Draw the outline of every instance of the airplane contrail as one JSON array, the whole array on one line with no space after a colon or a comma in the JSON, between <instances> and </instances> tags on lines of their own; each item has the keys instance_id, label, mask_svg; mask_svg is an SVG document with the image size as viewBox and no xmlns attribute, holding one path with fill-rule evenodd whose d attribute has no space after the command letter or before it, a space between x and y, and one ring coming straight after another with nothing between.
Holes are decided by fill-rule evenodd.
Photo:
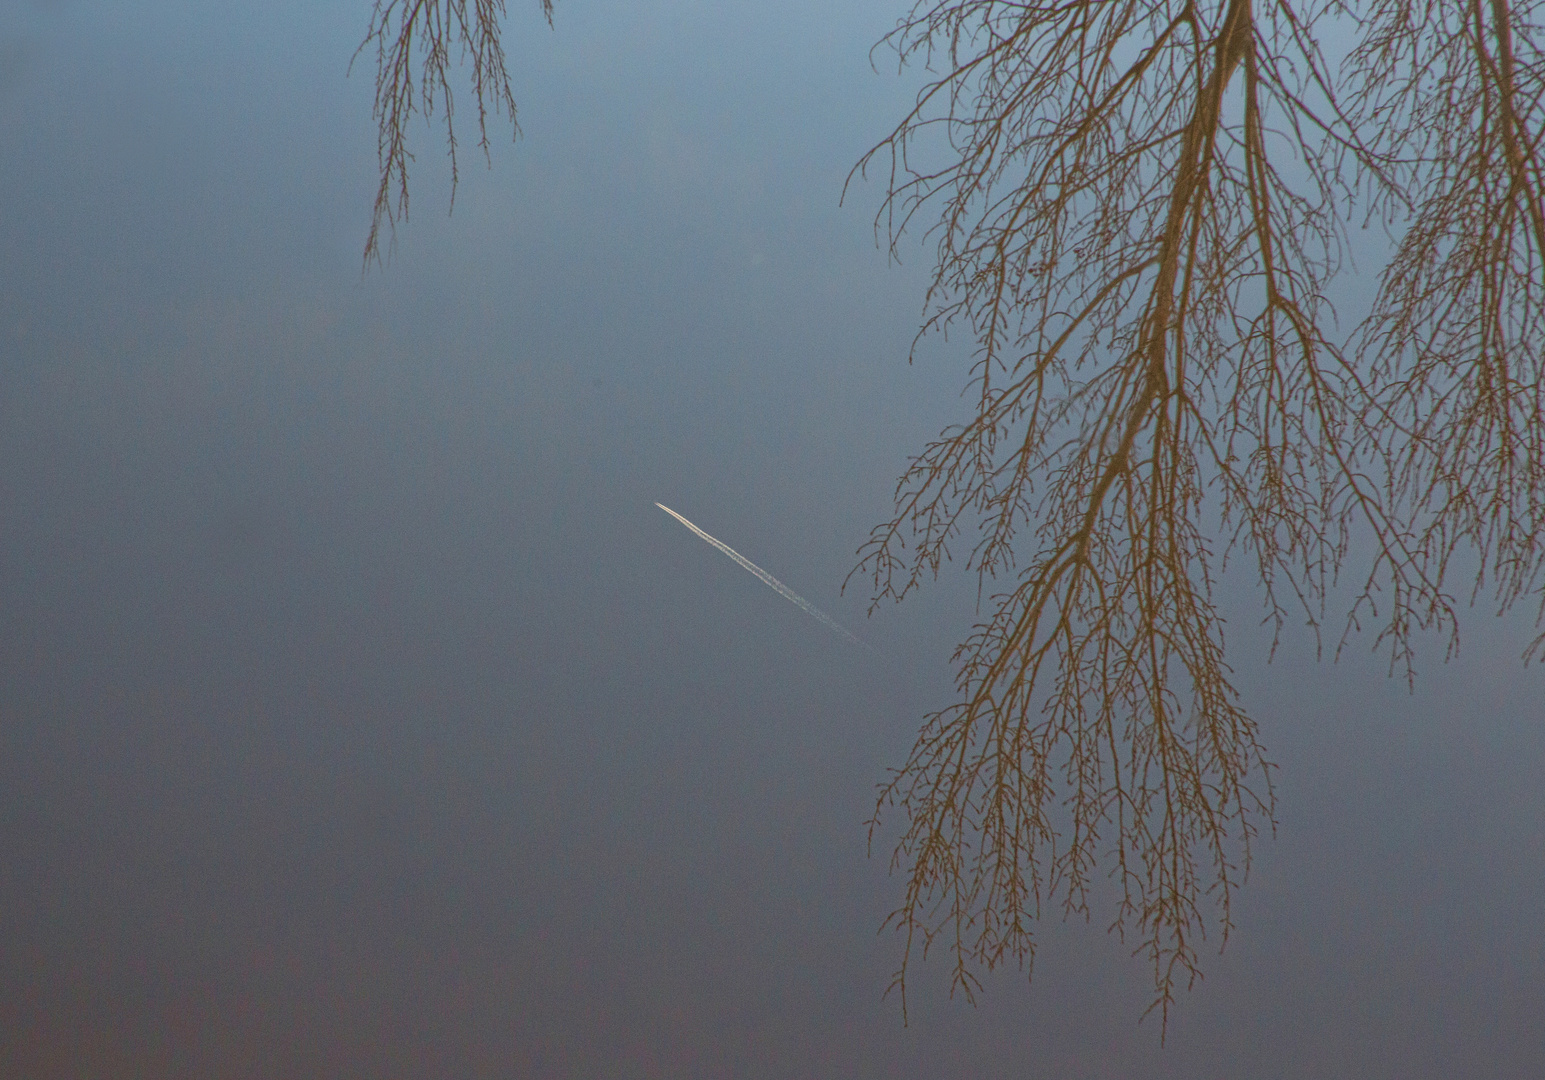
<instances>
[{"instance_id":1,"label":"airplane contrail","mask_svg":"<svg viewBox=\"0 0 1545 1080\"><path fill-rule=\"evenodd\" d=\"M853 643L868 648L866 644L765 571L722 542L708 534L681 515L657 501L655 505L670 515L703 540L726 555L778 593L830 629Z\"/></svg>"}]
</instances>

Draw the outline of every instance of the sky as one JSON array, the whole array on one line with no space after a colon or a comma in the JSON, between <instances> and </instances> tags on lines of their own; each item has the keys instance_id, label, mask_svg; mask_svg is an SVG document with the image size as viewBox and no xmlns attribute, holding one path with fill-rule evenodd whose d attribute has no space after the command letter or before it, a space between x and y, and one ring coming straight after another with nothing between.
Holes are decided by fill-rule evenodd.
<instances>
[{"instance_id":1,"label":"sky","mask_svg":"<svg viewBox=\"0 0 1545 1080\"><path fill-rule=\"evenodd\" d=\"M949 996L943 963L915 972L907 1025L885 989L901 951L879 924L901 898L884 831L866 848L875 787L905 756L924 714L950 702L950 652L973 620L975 581L955 569L919 595L867 617L863 586L840 588L910 453L962 412L970 342L931 343L907 364L930 264L920 242L889 261L872 232L880 184L843 185L851 165L903 115L919 80L870 48L902 12L892 3L558 0L555 29L517 0L506 26L522 139L496 138L486 167L466 128L454 213L441 131L415 128L412 213L384 267L360 270L376 168L369 56L348 70L370 13L365 0L247 5L7 0L0 26L0 947L0 1075L36 1078L313 1077L1521 1077L1545 1075L1545 732L1541 670L1520 664L1530 624L1471 610L1456 661L1430 641L1413 692L1360 642L1335 666L1291 633L1270 664L1249 580L1224 580L1234 672L1278 772L1278 822L1235 905L1235 934L1161 1030L1143 1015L1151 976L1102 922L1043 920L1034 975L993 972L975 1006ZM854 648L670 519L666 504L782 580L871 646Z\"/></svg>"}]
</instances>

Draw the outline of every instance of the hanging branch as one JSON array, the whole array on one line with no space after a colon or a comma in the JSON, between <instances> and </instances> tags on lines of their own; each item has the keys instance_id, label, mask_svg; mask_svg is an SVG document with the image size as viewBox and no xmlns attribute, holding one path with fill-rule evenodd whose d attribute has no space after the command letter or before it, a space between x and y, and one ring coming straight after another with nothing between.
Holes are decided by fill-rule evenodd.
<instances>
[{"instance_id":1,"label":"hanging branch","mask_svg":"<svg viewBox=\"0 0 1545 1080\"><path fill-rule=\"evenodd\" d=\"M500 23L505 14L505 0L420 0L376 0L368 31L355 56L374 44L377 60L373 115L378 125L379 182L363 258L366 265L380 260L380 235L384 224L394 245L397 219L407 220L409 206L408 165L413 157L407 146L408 127L415 113L422 112L426 118L442 108L452 172L452 206L459 178L453 90L448 76L452 51L459 48L461 61L472 60L471 86L476 106L480 149L489 157L488 119L490 110L509 117L513 138L519 135L516 107L502 44ZM551 26L554 0L540 0L543 14Z\"/></svg>"}]
</instances>

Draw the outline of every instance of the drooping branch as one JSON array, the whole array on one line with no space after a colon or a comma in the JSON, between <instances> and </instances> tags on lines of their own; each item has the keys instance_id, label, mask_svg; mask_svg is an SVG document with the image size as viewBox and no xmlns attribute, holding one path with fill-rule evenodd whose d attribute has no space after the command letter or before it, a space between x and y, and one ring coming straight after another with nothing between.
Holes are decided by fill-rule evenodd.
<instances>
[{"instance_id":1,"label":"drooping branch","mask_svg":"<svg viewBox=\"0 0 1545 1080\"><path fill-rule=\"evenodd\" d=\"M1545 608L1545 196L1545 58L1540 27L1504 0L1464 0L1412 12L1404 4L1377 8L1356 60L1371 66L1400 49L1420 48L1427 62L1370 80L1356 102L1358 120L1377 132L1375 147L1395 166L1397 184L1385 184L1383 205L1390 216L1400 210L1407 224L1385 272L1373 313L1362 329L1359 348L1370 372L1370 410L1381 422L1368 428L1364 443L1388 463L1391 503L1410 530L1409 546L1433 586L1415 597L1415 618L1390 605L1381 633L1403 648L1413 626L1446 624L1455 648L1458 636L1444 585L1464 550L1479 558L1471 599L1489 584L1500 612L1531 596ZM1545 637L1529 650L1538 656Z\"/></svg>"},{"instance_id":2,"label":"drooping branch","mask_svg":"<svg viewBox=\"0 0 1545 1080\"><path fill-rule=\"evenodd\" d=\"M1211 584L1230 551L1251 556L1276 631L1296 605L1318 635L1327 597L1360 533L1372 553L1340 642L1368 616L1381 620L1377 640L1411 678L1414 633L1457 626L1446 584L1459 549L1478 551L1504 609L1545 580L1545 230L1541 230L1544 78L1537 27L1503 0L1353 5L1236 0L1028 5L990 0L943 0L919 6L890 39L902 56L948 61L903 122L859 166L889 158L889 191L878 219L893 247L926 206L938 205L937 265L919 337L964 321L976 339L974 414L927 445L900 480L894 517L875 530L858 566L879 599L905 597L976 527L967 563L981 579L1011 579L956 654L958 702L929 718L910 757L881 791L872 830L890 805L906 817L893 865L908 876L904 900L889 921L906 935L898 988L917 949L948 940L957 988L973 994L981 967L1034 960L1033 923L1045 901L1088 915L1093 873L1108 856L1121 891L1112 930L1134 930L1155 971L1155 1005L1166 1018L1176 984L1194 979L1209 897L1226 941L1235 878L1248 870L1250 841L1271 817L1270 766L1232 686ZM1340 270L1347 207L1362 193L1385 219L1410 218L1356 349L1330 339L1327 286ZM1332 23L1360 37L1338 74L1318 51L1316 28ZM921 165L931 134L948 136L944 165Z\"/></svg>"},{"instance_id":3,"label":"drooping branch","mask_svg":"<svg viewBox=\"0 0 1545 1080\"><path fill-rule=\"evenodd\" d=\"M406 219L409 207L408 166L413 156L408 147L408 128L415 114L433 115L437 107L442 109L452 173L452 204L459 177L450 66L453 49L471 61L471 87L476 105L479 145L487 158L490 151L488 129L489 111L508 115L513 137L519 135L516 107L502 43L501 22L506 12L504 0L375 0L368 32L355 56L374 45L377 61L373 113L377 122L380 175L364 257L365 264L380 260L380 242L383 225L394 240L397 219ZM543 16L552 24L553 0L540 0Z\"/></svg>"},{"instance_id":4,"label":"drooping branch","mask_svg":"<svg viewBox=\"0 0 1545 1080\"><path fill-rule=\"evenodd\" d=\"M1109 849L1121 890L1113 929L1133 929L1155 972L1155 1006L1166 1020L1176 985L1195 978L1209 892L1226 938L1235 877L1247 866L1249 841L1271 814L1269 767L1224 665L1221 622L1210 601L1212 555L1200 524L1205 454L1242 436L1203 407L1211 387L1228 379L1230 346L1218 330L1248 302L1237 281L1250 270L1245 238L1304 232L1301 220L1278 218L1264 192L1278 183L1258 134L1244 171L1238 121L1225 118L1227 94L1244 64L1255 64L1258 37L1249 0L1231 0L1208 28L1194 6L1090 4L1051 10L984 3L945 5L916 16L910 27L961 42L994 42L926 90L919 101L946 100L958 164L939 172L911 171L909 141L929 120L917 113L890 138L893 227L935 196L945 200L930 328L968 317L978 334L979 415L929 447L901 482L897 517L877 531L863 563L879 595L901 596L937 565L969 513L981 518L984 535L970 562L986 578L1012 568L1017 526L1032 525L1039 547L956 657L962 701L930 718L912 756L882 792L878 809L899 803L908 821L894 863L909 875L905 901L890 919L907 938L896 985L903 990L912 950L948 931L957 988L974 994L976 965L1034 961L1033 921L1045 901L1087 915L1092 873ZM897 551L908 532L919 539L909 564ZM1287 306L1288 286L1279 284L1269 303ZM1006 463L997 448L1014 431ZM1310 228L1330 228L1308 208Z\"/></svg>"}]
</instances>

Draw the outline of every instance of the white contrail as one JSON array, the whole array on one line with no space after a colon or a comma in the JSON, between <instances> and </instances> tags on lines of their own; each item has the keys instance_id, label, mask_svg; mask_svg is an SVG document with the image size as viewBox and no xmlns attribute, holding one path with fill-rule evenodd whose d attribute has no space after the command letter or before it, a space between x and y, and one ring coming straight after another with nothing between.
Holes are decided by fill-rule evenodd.
<instances>
[{"instance_id":1,"label":"white contrail","mask_svg":"<svg viewBox=\"0 0 1545 1080\"><path fill-rule=\"evenodd\" d=\"M669 514L699 537L732 559L771 588L833 631L855 644L868 646L811 604L788 588L771 575L722 542L703 531L677 512L657 502L655 505Z\"/></svg>"}]
</instances>

